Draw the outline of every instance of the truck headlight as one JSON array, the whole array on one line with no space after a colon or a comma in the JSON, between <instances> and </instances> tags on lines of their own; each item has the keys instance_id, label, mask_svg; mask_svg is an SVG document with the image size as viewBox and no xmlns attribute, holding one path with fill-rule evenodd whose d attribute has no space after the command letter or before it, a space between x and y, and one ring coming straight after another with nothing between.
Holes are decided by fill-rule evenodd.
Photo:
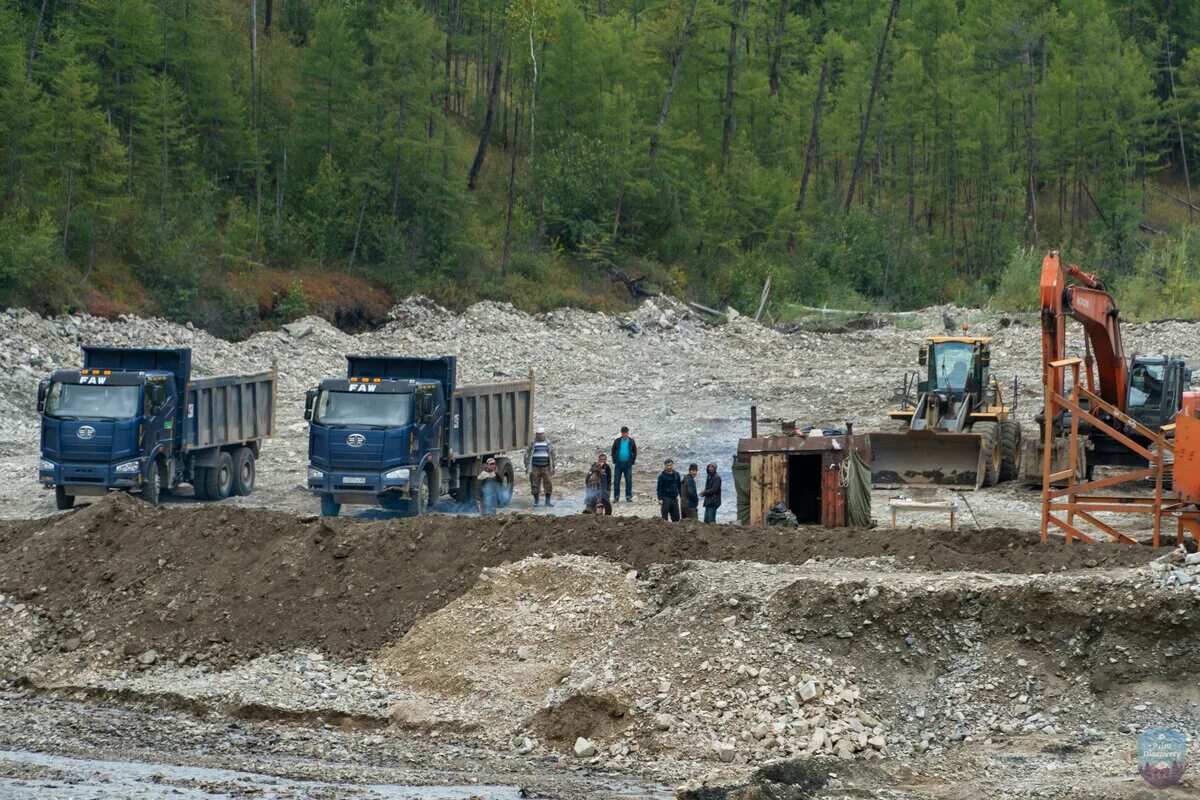
<instances>
[{"instance_id":1,"label":"truck headlight","mask_svg":"<svg viewBox=\"0 0 1200 800\"><path fill-rule=\"evenodd\" d=\"M408 479L410 475L410 468L400 468L398 469L394 469L389 471L384 474L384 479Z\"/></svg>"},{"instance_id":2,"label":"truck headlight","mask_svg":"<svg viewBox=\"0 0 1200 800\"><path fill-rule=\"evenodd\" d=\"M319 480L324 478L324 474L321 470L314 468L310 467L308 471L308 475L309 479L314 479Z\"/></svg>"},{"instance_id":3,"label":"truck headlight","mask_svg":"<svg viewBox=\"0 0 1200 800\"><path fill-rule=\"evenodd\" d=\"M115 473L123 474L138 473L140 470L140 466L139 461L135 460L120 464L113 469Z\"/></svg>"},{"instance_id":4,"label":"truck headlight","mask_svg":"<svg viewBox=\"0 0 1200 800\"><path fill-rule=\"evenodd\" d=\"M55 465L53 462L43 459L42 459L40 463L40 469L43 471L52 471L55 469Z\"/></svg>"}]
</instances>

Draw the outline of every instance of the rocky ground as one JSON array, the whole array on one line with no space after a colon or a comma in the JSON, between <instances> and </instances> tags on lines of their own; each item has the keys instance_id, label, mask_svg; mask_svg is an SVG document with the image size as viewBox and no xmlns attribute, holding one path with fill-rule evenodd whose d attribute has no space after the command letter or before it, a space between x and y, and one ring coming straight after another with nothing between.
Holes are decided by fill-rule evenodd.
<instances>
[{"instance_id":1,"label":"rocky ground","mask_svg":"<svg viewBox=\"0 0 1200 800\"><path fill-rule=\"evenodd\" d=\"M779 531L657 523L648 489L662 457L718 463L724 475L756 403L767 427L784 420L870 429L882 422L922 337L962 326L993 336L993 369L1020 382L1018 416L1030 420L1038 402L1039 332L1033 322L950 308L777 332L737 316L716 325L665 299L618 318L567 310L535 317L486 303L458 315L411 298L380 331L351 337L314 318L235 344L159 320L46 319L10 309L0 334L0 797L206 796L341 797L687 796L692 797L1129 797L1148 789L1136 772L1136 733L1160 725L1200 736L1197 565L1179 555L1120 545L1043 546L1036 534L1040 496L1012 483L984 492L909 491L910 496L957 500L962 531L949 532L942 516L913 514L909 529ZM301 416L303 391L342 369L344 353L458 354L464 383L536 374L538 419L560 449L559 506L534 510L523 495L495 521L444 515L404 521L365 511L357 519L321 520L303 485L306 430ZM201 375L276 367L280 376L278 436L265 447L255 495L215 506L177 497L156 511L124 495L59 515L34 480L37 458L36 383L56 367L78 365L80 343L192 347ZM626 423L640 443L639 499L608 520L577 515L584 467ZM1195 324L1126 325L1127 349L1200 357ZM1167 796L1195 796L1199 785L1187 778ZM877 491L873 503L880 520L891 492Z\"/></svg>"}]
</instances>

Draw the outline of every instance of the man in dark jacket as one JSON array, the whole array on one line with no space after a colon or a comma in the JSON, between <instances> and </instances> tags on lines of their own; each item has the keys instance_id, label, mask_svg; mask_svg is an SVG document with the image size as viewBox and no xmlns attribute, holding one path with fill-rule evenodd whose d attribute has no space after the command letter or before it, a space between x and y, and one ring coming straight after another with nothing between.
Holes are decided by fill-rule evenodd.
<instances>
[{"instance_id":1,"label":"man in dark jacket","mask_svg":"<svg viewBox=\"0 0 1200 800\"><path fill-rule=\"evenodd\" d=\"M658 476L657 487L657 495L661 510L661 516L663 520L680 521L679 499L681 491L681 479L678 473L674 471L673 462L670 458L664 462L664 471Z\"/></svg>"},{"instance_id":2,"label":"man in dark jacket","mask_svg":"<svg viewBox=\"0 0 1200 800\"><path fill-rule=\"evenodd\" d=\"M695 462L688 466L688 473L682 480L681 515L682 519L698 519L698 510L700 502L700 496L697 488L696 479L699 467Z\"/></svg>"},{"instance_id":3,"label":"man in dark jacket","mask_svg":"<svg viewBox=\"0 0 1200 800\"><path fill-rule=\"evenodd\" d=\"M620 436L613 441L611 452L611 456L614 467L615 479L612 489L612 499L614 503L620 501L620 491L622 474L625 478L625 485L626 501L632 501L632 469L637 457L637 446L635 440L629 436L629 430L627 426L622 426Z\"/></svg>"},{"instance_id":4,"label":"man in dark jacket","mask_svg":"<svg viewBox=\"0 0 1200 800\"><path fill-rule=\"evenodd\" d=\"M706 469L707 474L705 488L700 494L703 498L704 518L704 523L712 523L716 521L717 510L720 506L722 501L721 494L722 480L717 471L717 464L709 463Z\"/></svg>"}]
</instances>

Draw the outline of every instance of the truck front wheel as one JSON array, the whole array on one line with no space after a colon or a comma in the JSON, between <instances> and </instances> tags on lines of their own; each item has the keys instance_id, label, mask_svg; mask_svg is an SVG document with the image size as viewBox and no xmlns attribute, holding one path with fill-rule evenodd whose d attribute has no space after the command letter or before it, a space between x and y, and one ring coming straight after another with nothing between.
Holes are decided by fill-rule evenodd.
<instances>
[{"instance_id":1,"label":"truck front wheel","mask_svg":"<svg viewBox=\"0 0 1200 800\"><path fill-rule=\"evenodd\" d=\"M152 461L144 482L141 494L143 500L153 507L158 507L164 481L163 478L164 470L162 461L157 459Z\"/></svg>"},{"instance_id":2,"label":"truck front wheel","mask_svg":"<svg viewBox=\"0 0 1200 800\"><path fill-rule=\"evenodd\" d=\"M421 516L428 512L432 505L434 495L432 486L434 478L433 470L423 470L421 473L420 482L411 496L410 507L412 516Z\"/></svg>"},{"instance_id":3,"label":"truck front wheel","mask_svg":"<svg viewBox=\"0 0 1200 800\"><path fill-rule=\"evenodd\" d=\"M235 451L232 458L232 495L247 496L253 492L256 474L256 466L254 454L249 448L243 447Z\"/></svg>"},{"instance_id":4,"label":"truck front wheel","mask_svg":"<svg viewBox=\"0 0 1200 800\"><path fill-rule=\"evenodd\" d=\"M321 515L325 517L338 517L341 505L335 501L333 496L329 494L322 494L320 498Z\"/></svg>"},{"instance_id":5,"label":"truck front wheel","mask_svg":"<svg viewBox=\"0 0 1200 800\"><path fill-rule=\"evenodd\" d=\"M74 507L75 500L75 496L66 493L64 487L60 486L55 486L55 493L56 508L59 510L68 510Z\"/></svg>"}]
</instances>

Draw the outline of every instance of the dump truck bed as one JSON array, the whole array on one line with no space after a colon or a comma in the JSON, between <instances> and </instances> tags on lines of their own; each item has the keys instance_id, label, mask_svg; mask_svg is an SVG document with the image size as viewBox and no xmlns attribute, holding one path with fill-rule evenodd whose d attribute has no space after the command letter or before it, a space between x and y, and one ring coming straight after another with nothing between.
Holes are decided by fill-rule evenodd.
<instances>
[{"instance_id":1,"label":"dump truck bed","mask_svg":"<svg viewBox=\"0 0 1200 800\"><path fill-rule=\"evenodd\" d=\"M524 449L533 438L534 396L534 384L532 378L512 382L470 385L456 388L451 399L450 458L466 458Z\"/></svg>"},{"instance_id":2,"label":"dump truck bed","mask_svg":"<svg viewBox=\"0 0 1200 800\"><path fill-rule=\"evenodd\" d=\"M251 375L225 376L194 380L187 385L186 396L184 443L184 451L252 442L272 436L275 431L275 404L277 380L274 371Z\"/></svg>"}]
</instances>

